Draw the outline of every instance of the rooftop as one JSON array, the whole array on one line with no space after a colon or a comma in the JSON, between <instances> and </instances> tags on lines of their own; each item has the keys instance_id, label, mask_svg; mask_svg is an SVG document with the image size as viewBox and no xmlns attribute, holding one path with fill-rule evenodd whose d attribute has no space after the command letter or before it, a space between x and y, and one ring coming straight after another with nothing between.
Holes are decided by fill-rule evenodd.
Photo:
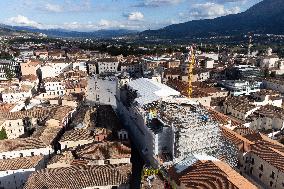
<instances>
[{"instance_id":1,"label":"rooftop","mask_svg":"<svg viewBox=\"0 0 284 189\"><path fill-rule=\"evenodd\" d=\"M23 150L32 149L45 148L46 146L40 139L36 138L28 137L30 138L22 138L12 139L0 140L0 152L18 151Z\"/></svg>"},{"instance_id":2,"label":"rooftop","mask_svg":"<svg viewBox=\"0 0 284 189\"><path fill-rule=\"evenodd\" d=\"M94 140L94 138L91 134L91 131L86 129L74 129L72 130L66 131L60 141L60 142L71 141L90 140L90 141Z\"/></svg>"},{"instance_id":3,"label":"rooftop","mask_svg":"<svg viewBox=\"0 0 284 189\"><path fill-rule=\"evenodd\" d=\"M85 145L75 151L76 155L81 159L96 160L115 159L126 158L130 158L131 156L131 149L123 144L118 142L104 142L100 143L94 143Z\"/></svg>"},{"instance_id":4,"label":"rooftop","mask_svg":"<svg viewBox=\"0 0 284 189\"><path fill-rule=\"evenodd\" d=\"M25 189L42 188L56 188L75 189L82 188L107 186L127 184L129 181L128 175L132 167L128 165L116 166L106 165L102 166L90 165L85 166L74 166L62 168L45 169L32 173L24 187Z\"/></svg>"},{"instance_id":5,"label":"rooftop","mask_svg":"<svg viewBox=\"0 0 284 189\"><path fill-rule=\"evenodd\" d=\"M225 188L230 189L228 188L239 189L248 188L252 189L257 187L252 184L242 176L235 171L228 165L224 162L213 159L198 159L195 161L185 169L179 173L175 167L170 168L169 173L174 179L178 185L182 185L186 188Z\"/></svg>"},{"instance_id":6,"label":"rooftop","mask_svg":"<svg viewBox=\"0 0 284 189\"><path fill-rule=\"evenodd\" d=\"M40 162L42 159L43 161L43 156L33 156L29 157L24 157L9 159L4 159L0 160L0 171L16 170L21 169L28 169L36 167Z\"/></svg>"},{"instance_id":7,"label":"rooftop","mask_svg":"<svg viewBox=\"0 0 284 189\"><path fill-rule=\"evenodd\" d=\"M181 94L177 91L163 84L157 82L150 79L145 78L141 78L139 79L133 80L128 84L129 88L135 91L137 91L138 97L134 100L141 106L142 106L149 103L160 100L160 99L171 96L177 96Z\"/></svg>"}]
</instances>

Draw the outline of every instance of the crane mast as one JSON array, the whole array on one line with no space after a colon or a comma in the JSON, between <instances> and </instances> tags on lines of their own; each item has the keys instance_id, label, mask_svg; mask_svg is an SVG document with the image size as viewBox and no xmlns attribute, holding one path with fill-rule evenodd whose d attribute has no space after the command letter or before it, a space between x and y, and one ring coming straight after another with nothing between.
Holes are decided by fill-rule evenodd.
<instances>
[{"instance_id":1,"label":"crane mast","mask_svg":"<svg viewBox=\"0 0 284 189\"><path fill-rule=\"evenodd\" d=\"M191 97L193 89L192 88L193 71L193 70L195 63L195 59L194 50L193 46L191 46L189 52L188 60L189 64L188 77L188 89L187 94L188 92L188 97Z\"/></svg>"}]
</instances>

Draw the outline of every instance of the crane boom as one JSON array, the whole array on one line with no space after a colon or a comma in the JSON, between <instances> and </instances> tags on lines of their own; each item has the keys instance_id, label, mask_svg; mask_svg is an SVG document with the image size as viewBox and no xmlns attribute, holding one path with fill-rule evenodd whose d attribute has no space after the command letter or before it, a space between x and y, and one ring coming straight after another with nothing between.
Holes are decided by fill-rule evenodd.
<instances>
[{"instance_id":1,"label":"crane boom","mask_svg":"<svg viewBox=\"0 0 284 189\"><path fill-rule=\"evenodd\" d=\"M190 52L190 53L188 57L189 66L188 75L188 89L187 94L188 92L188 97L191 97L193 89L192 88L193 71L193 69L195 64L195 60L194 49L192 45L189 52Z\"/></svg>"}]
</instances>

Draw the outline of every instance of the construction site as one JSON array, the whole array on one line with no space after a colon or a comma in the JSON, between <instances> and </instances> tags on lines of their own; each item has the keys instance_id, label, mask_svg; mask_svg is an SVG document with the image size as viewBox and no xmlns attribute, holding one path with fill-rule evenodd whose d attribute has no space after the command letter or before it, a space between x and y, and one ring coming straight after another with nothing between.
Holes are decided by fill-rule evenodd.
<instances>
[{"instance_id":1,"label":"construction site","mask_svg":"<svg viewBox=\"0 0 284 189\"><path fill-rule=\"evenodd\" d=\"M154 103L158 106L153 107L153 103L151 105L147 105L148 108L143 109L148 113L146 125L153 133L155 135L154 140L154 155L161 165L168 166L179 162L194 154L207 155L224 160L231 165L235 167L237 160L236 161L237 149L223 138L220 129L219 124L212 119L205 108L184 98L180 98L176 97L163 100L159 103Z\"/></svg>"}]
</instances>

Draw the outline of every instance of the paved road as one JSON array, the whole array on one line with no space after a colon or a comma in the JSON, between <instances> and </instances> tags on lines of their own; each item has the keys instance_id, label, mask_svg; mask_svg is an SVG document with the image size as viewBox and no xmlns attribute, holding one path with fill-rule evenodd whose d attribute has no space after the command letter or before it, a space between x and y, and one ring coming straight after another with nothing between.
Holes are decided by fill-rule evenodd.
<instances>
[{"instance_id":1,"label":"paved road","mask_svg":"<svg viewBox=\"0 0 284 189\"><path fill-rule=\"evenodd\" d=\"M116 82L114 79L110 78L105 78L105 79L94 77L88 77L87 83L88 82L86 101L92 104L101 104L112 105L115 109L116 107L116 101L115 97L116 91Z\"/></svg>"}]
</instances>

